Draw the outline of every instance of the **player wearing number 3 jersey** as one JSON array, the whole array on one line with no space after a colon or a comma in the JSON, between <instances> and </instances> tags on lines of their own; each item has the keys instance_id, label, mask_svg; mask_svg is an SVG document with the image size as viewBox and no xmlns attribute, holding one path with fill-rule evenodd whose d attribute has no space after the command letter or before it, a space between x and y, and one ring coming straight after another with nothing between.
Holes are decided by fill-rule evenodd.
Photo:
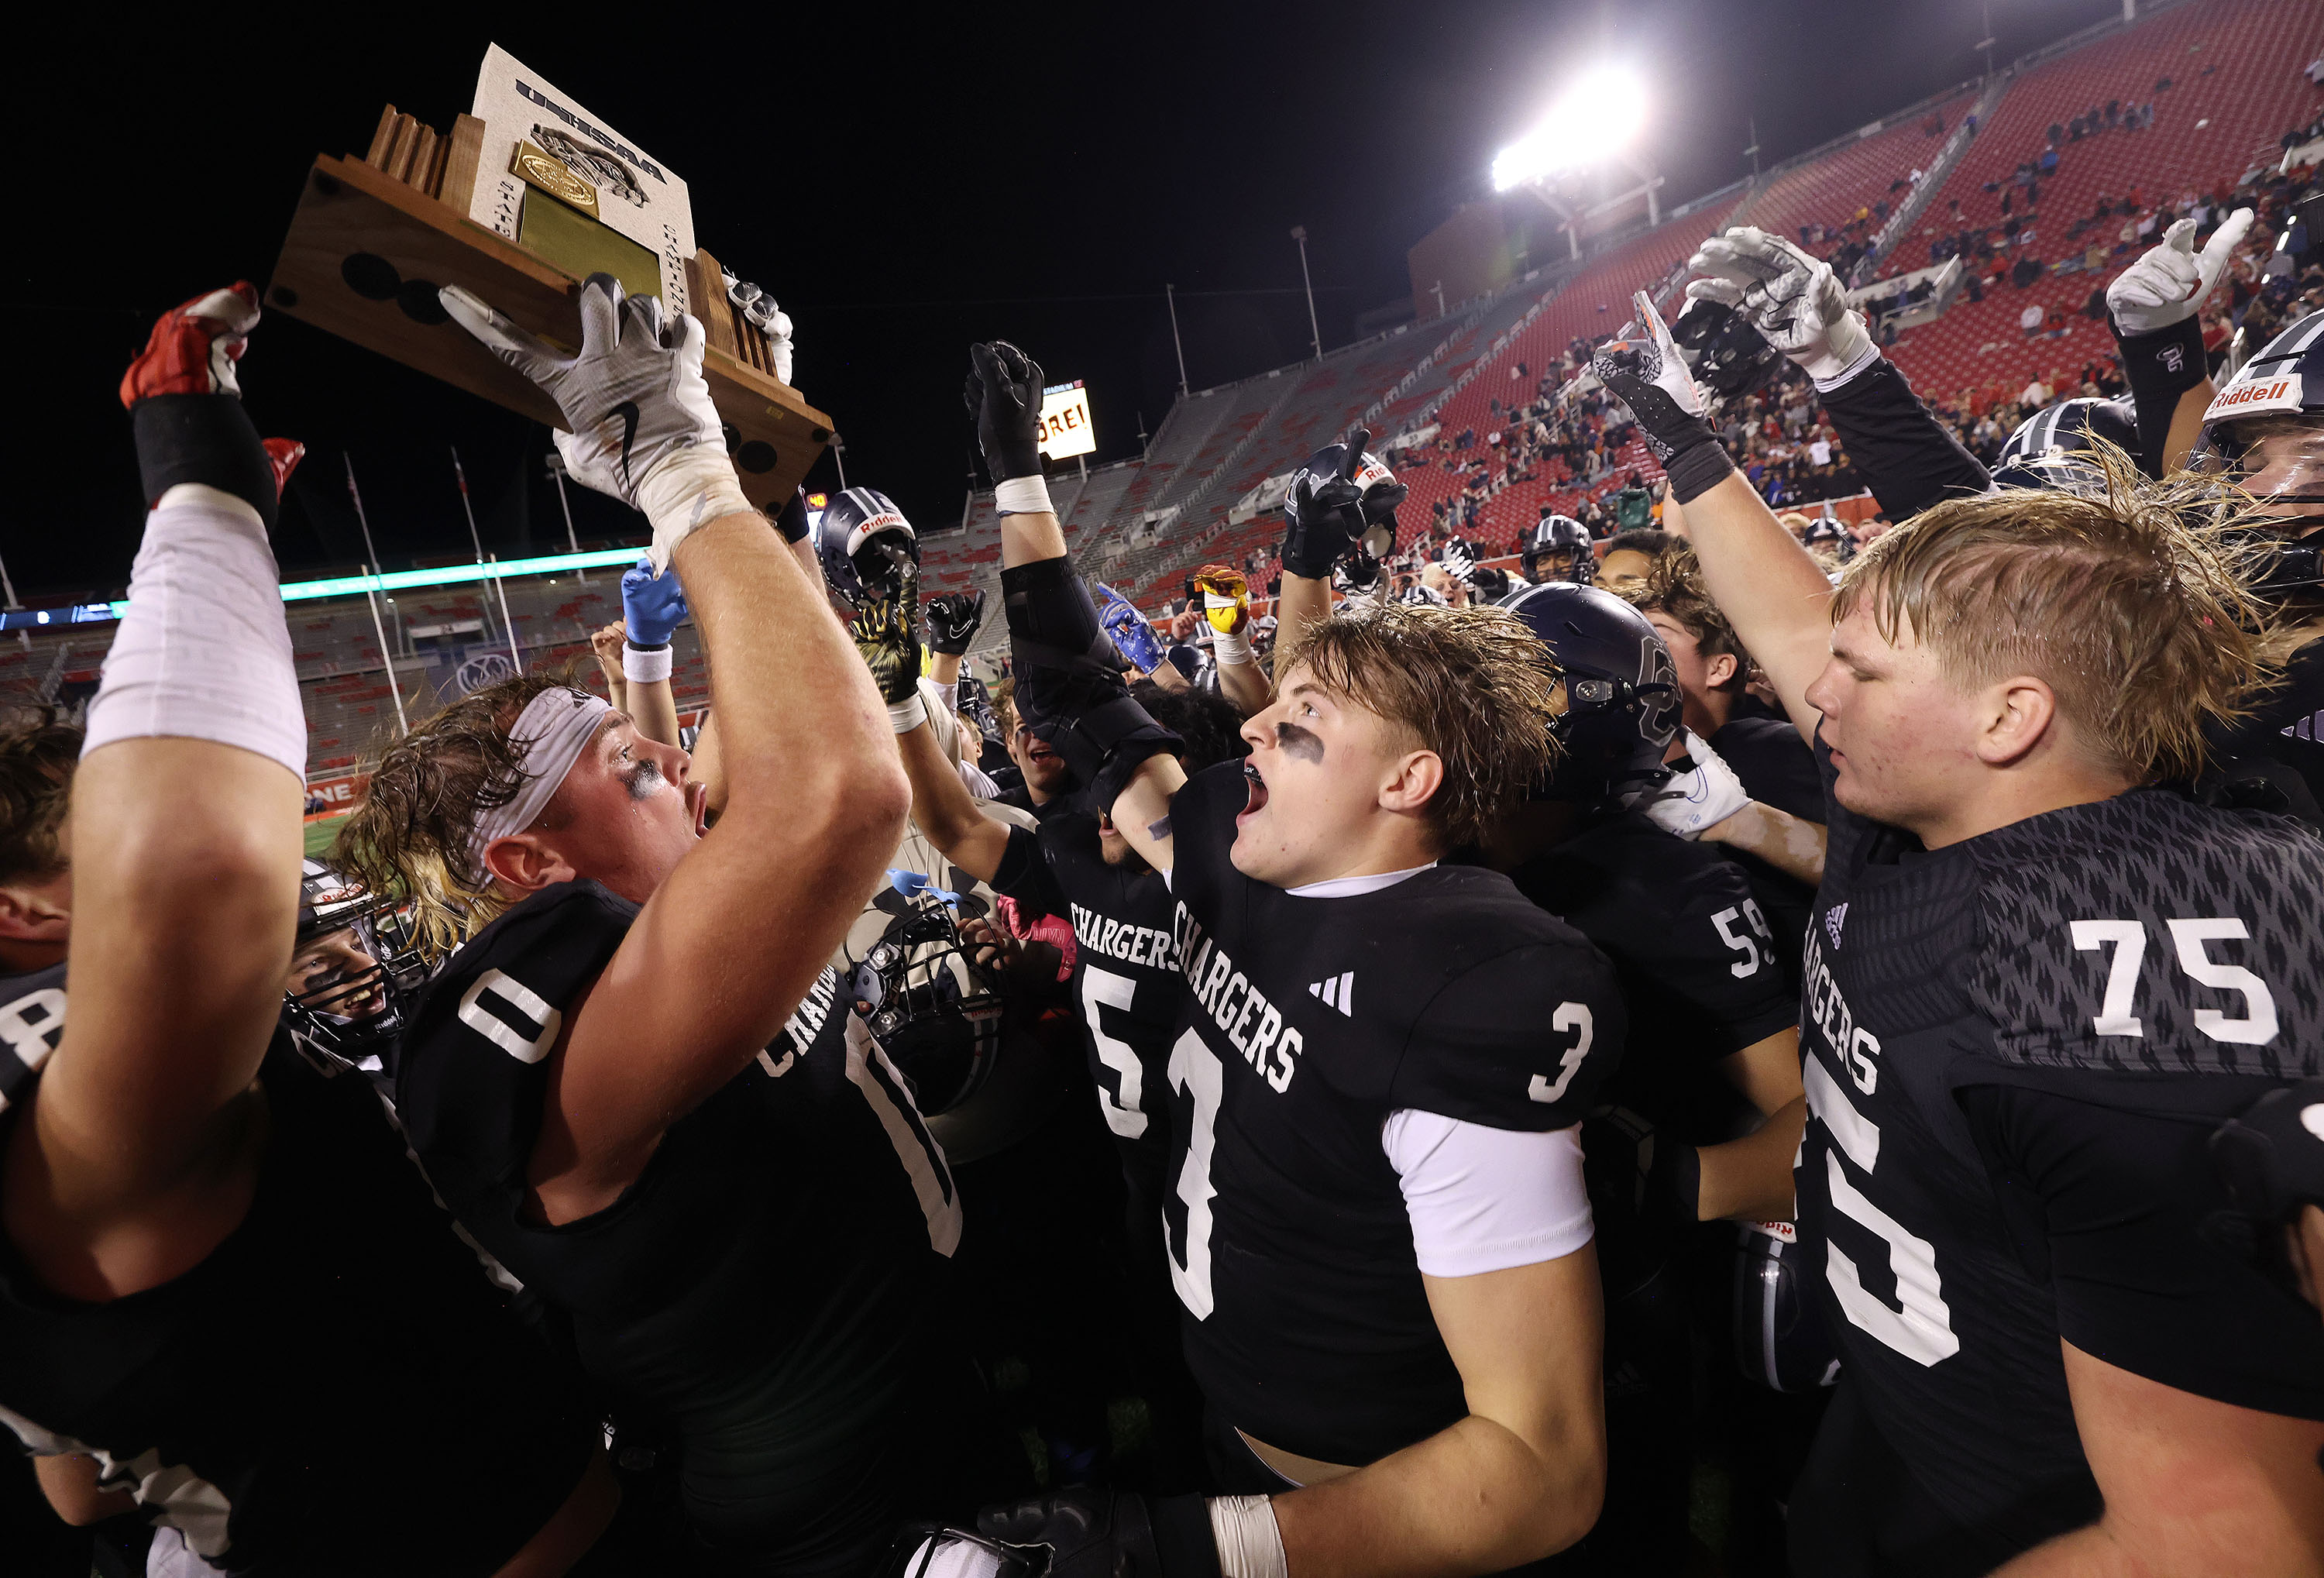
<instances>
[{"instance_id":1,"label":"player wearing number 3 jersey","mask_svg":"<svg viewBox=\"0 0 2324 1578\"><path fill-rule=\"evenodd\" d=\"M2313 1573L2324 1558L2324 1351L2313 1310L2206 1236L2207 1219L2228 1204L2206 1149L2218 1121L2324 1060L2324 961L2314 913L2324 863L2316 837L2285 817L2202 808L2172 789L2201 769L2205 725L2233 715L2267 673L2266 607L2213 494L2144 482L2118 450L2099 456L2088 494L2024 491L1939 503L1858 556L1835 594L1720 452L1666 332L1641 296L1645 336L1601 350L1595 365L1663 452L1710 590L1817 750L1831 817L1828 863L1806 942L1802 1032L1810 1118L1796 1172L1802 1247L1821 1269L1825 1323L1842 1347L1844 1377L1788 1511L1794 1571L1805 1574Z\"/></svg>"},{"instance_id":2,"label":"player wearing number 3 jersey","mask_svg":"<svg viewBox=\"0 0 2324 1578\"><path fill-rule=\"evenodd\" d=\"M1394 607L1314 627L1274 702L1243 725L1251 757L1186 776L1175 756L1182 745L1130 697L1045 496L1033 445L1040 371L1010 346L978 346L969 393L1002 514L1003 580L1020 717L1063 755L1093 799L1172 889L1172 957L1185 987L1167 1066L1173 1149L1164 1207L1188 1358L1214 1415L1207 1500L1071 1491L984 1517L989 1536L1051 1546L1053 1573L1180 1575L1484 1573L1524 1566L1574 1543L1595 1519L1605 1478L1600 1302L1576 1125L1618 1056L1625 1021L1610 967L1585 941L1492 872L1438 863L1520 798L1549 765L1550 678L1531 633L1500 611ZM1360 489L1343 479L1302 501L1306 529L1354 540L1368 526Z\"/></svg>"}]
</instances>

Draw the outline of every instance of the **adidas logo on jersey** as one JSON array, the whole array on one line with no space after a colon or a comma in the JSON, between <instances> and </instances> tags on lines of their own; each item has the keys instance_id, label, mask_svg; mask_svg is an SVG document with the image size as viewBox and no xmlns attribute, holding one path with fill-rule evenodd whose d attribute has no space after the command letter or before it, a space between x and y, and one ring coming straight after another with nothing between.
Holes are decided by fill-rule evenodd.
<instances>
[{"instance_id":1,"label":"adidas logo on jersey","mask_svg":"<svg viewBox=\"0 0 2324 1578\"><path fill-rule=\"evenodd\" d=\"M1351 996L1353 972L1349 971L1331 979L1309 985L1310 993L1347 1016L1352 1017Z\"/></svg>"},{"instance_id":2,"label":"adidas logo on jersey","mask_svg":"<svg viewBox=\"0 0 2324 1578\"><path fill-rule=\"evenodd\" d=\"M1844 902L1831 907L1826 913L1825 926L1835 951L1840 946L1843 923L1849 905Z\"/></svg>"}]
</instances>

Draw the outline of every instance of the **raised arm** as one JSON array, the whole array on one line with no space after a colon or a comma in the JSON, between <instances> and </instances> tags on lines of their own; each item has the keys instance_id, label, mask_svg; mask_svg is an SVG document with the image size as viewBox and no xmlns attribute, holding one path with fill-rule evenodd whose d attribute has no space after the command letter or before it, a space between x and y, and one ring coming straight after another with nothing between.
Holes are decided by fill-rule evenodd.
<instances>
[{"instance_id":1,"label":"raised arm","mask_svg":"<svg viewBox=\"0 0 2324 1578\"><path fill-rule=\"evenodd\" d=\"M829 959L890 857L908 805L908 791L878 693L824 596L767 520L742 496L700 370L704 330L688 316L666 324L653 298L625 298L611 276L593 275L581 291L584 347L568 361L465 292L445 291L446 307L487 346L558 399L571 430L558 438L576 478L641 508L654 530L649 560L682 577L709 662L727 789L724 814L655 889L580 1010L567 1020L531 1174L553 1215L593 1209L635 1176L666 1127L733 1075L773 1038Z\"/></svg>"},{"instance_id":2,"label":"raised arm","mask_svg":"<svg viewBox=\"0 0 2324 1578\"><path fill-rule=\"evenodd\" d=\"M1130 834L1115 802L1135 780L1175 789L1179 737L1157 724L1128 692L1118 651L1101 628L1090 591L1072 566L1040 473L1038 448L1041 369L1013 345L996 342L973 346L966 394L1001 513L1004 600L1016 677L1015 705L1021 722L1057 751L1084 786L1092 807L1114 813L1117 825ZM1169 869L1168 851L1132 841L1157 869ZM1148 809L1141 826L1159 821L1167 840L1167 813L1157 818ZM1157 757L1169 758L1167 769L1152 764Z\"/></svg>"},{"instance_id":3,"label":"raised arm","mask_svg":"<svg viewBox=\"0 0 2324 1578\"><path fill-rule=\"evenodd\" d=\"M1197 569L1193 580L1203 595L1204 614L1213 630L1213 641L1222 695L1246 718L1254 715L1273 703L1274 687L1252 652L1250 585L1241 571L1224 564L1207 564Z\"/></svg>"},{"instance_id":4,"label":"raised arm","mask_svg":"<svg viewBox=\"0 0 2324 1578\"><path fill-rule=\"evenodd\" d=\"M1628 405L1668 475L1672 494L1681 501L1706 586L1804 735L1812 735L1818 715L1805 702L1805 692L1829 658L1831 584L1803 546L1792 538L1739 473L1703 420L1703 403L1666 328L1645 293L1637 296L1637 337L1609 342L1592 359L1595 374Z\"/></svg>"},{"instance_id":5,"label":"raised arm","mask_svg":"<svg viewBox=\"0 0 2324 1578\"><path fill-rule=\"evenodd\" d=\"M268 532L277 507L279 478L239 400L235 365L259 316L256 292L246 282L196 300L165 316L124 383L150 512L132 576L129 606L106 660L71 798L74 922L70 1015L25 1120L13 1129L5 1158L5 1227L35 1274L58 1294L100 1301L155 1286L195 1266L241 1221L252 1196L264 1132L263 1103L251 1087L277 1020L299 905L306 734Z\"/></svg>"},{"instance_id":6,"label":"raised arm","mask_svg":"<svg viewBox=\"0 0 2324 1578\"><path fill-rule=\"evenodd\" d=\"M2142 468L2151 476L2165 476L2184 467L2212 394L2199 311L2255 220L2253 210L2244 208L2226 217L2199 254L2193 248L2194 220L2183 217L2172 225L2159 242L2107 286L2108 318L2135 411Z\"/></svg>"},{"instance_id":7,"label":"raised arm","mask_svg":"<svg viewBox=\"0 0 2324 1578\"><path fill-rule=\"evenodd\" d=\"M625 635L621 657L627 711L641 736L672 747L679 743L679 724L670 681L674 654L672 640L676 627L688 614L683 588L674 569L657 577L650 564L642 559L622 577Z\"/></svg>"}]
</instances>

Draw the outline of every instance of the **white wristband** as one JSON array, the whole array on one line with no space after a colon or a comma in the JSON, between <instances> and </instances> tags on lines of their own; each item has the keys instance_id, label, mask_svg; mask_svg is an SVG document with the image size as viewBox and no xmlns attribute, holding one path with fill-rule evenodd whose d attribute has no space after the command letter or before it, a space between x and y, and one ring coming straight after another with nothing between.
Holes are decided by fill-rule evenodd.
<instances>
[{"instance_id":1,"label":"white wristband","mask_svg":"<svg viewBox=\"0 0 2324 1578\"><path fill-rule=\"evenodd\" d=\"M1288 1578L1287 1559L1269 1498L1261 1495L1208 1498L1207 1507L1223 1578Z\"/></svg>"},{"instance_id":2,"label":"white wristband","mask_svg":"<svg viewBox=\"0 0 2324 1578\"><path fill-rule=\"evenodd\" d=\"M995 486L994 498L998 513L1055 513L1044 477L1037 475L1003 480Z\"/></svg>"},{"instance_id":3,"label":"white wristband","mask_svg":"<svg viewBox=\"0 0 2324 1578\"><path fill-rule=\"evenodd\" d=\"M622 671L626 680L636 683L650 683L668 680L672 673L674 649L667 644L658 648L641 649L624 641L622 651Z\"/></svg>"},{"instance_id":4,"label":"white wristband","mask_svg":"<svg viewBox=\"0 0 2324 1578\"><path fill-rule=\"evenodd\" d=\"M1243 631L1230 632L1213 631L1213 648L1216 661L1222 665L1248 665L1254 661L1249 630L1247 625Z\"/></svg>"},{"instance_id":5,"label":"white wristband","mask_svg":"<svg viewBox=\"0 0 2324 1578\"><path fill-rule=\"evenodd\" d=\"M894 733L899 735L927 724L928 717L925 701L917 691L904 701L888 704L888 715Z\"/></svg>"}]
</instances>

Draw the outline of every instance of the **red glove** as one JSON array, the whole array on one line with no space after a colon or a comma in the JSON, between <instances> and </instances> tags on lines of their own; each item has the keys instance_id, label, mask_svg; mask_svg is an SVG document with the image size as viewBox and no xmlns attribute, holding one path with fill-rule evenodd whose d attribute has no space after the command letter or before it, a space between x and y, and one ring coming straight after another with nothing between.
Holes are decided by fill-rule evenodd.
<instances>
[{"instance_id":1,"label":"red glove","mask_svg":"<svg viewBox=\"0 0 2324 1578\"><path fill-rule=\"evenodd\" d=\"M223 393L240 396L234 366L246 349L248 334L260 319L258 294L246 280L190 300L157 320L143 353L132 364L119 388L124 408L156 395Z\"/></svg>"}]
</instances>

